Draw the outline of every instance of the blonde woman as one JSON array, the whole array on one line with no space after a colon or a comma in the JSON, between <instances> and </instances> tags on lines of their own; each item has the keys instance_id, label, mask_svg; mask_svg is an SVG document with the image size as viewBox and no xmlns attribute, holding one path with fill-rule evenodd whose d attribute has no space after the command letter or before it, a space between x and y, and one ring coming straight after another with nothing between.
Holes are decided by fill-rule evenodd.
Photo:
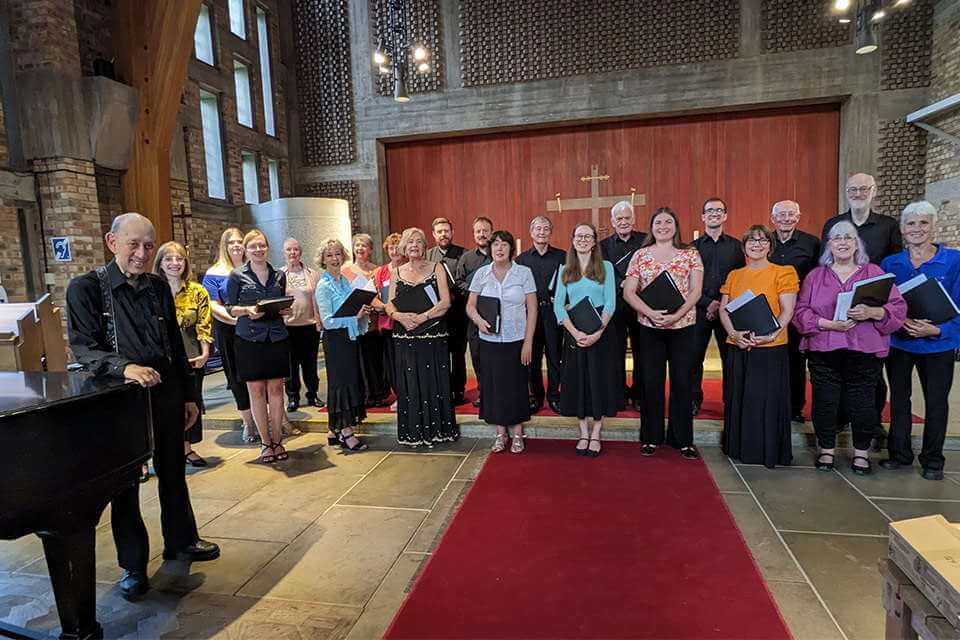
<instances>
[{"instance_id":1,"label":"blonde woman","mask_svg":"<svg viewBox=\"0 0 960 640\"><path fill-rule=\"evenodd\" d=\"M186 248L178 242L170 241L161 245L156 254L153 271L166 279L174 298L178 325L180 328L186 354L192 369L201 416L196 421L184 434L184 449L185 463L195 467L207 467L207 461L192 450L192 445L202 441L202 386L205 365L209 357L212 341L212 319L209 294L194 278Z\"/></svg>"},{"instance_id":2,"label":"blonde woman","mask_svg":"<svg viewBox=\"0 0 960 640\"><path fill-rule=\"evenodd\" d=\"M369 320L369 329L359 337L359 341L366 391L366 406L378 407L387 405L390 392L389 380L387 376L383 358L384 346L384 337L379 328L379 310L374 305ZM362 277L370 283L374 283L380 266L372 261L374 247L373 238L369 234L361 233L353 236L354 263L344 268L344 274L351 283L358 277Z\"/></svg>"},{"instance_id":3,"label":"blonde woman","mask_svg":"<svg viewBox=\"0 0 960 640\"><path fill-rule=\"evenodd\" d=\"M387 379L388 389L396 390L395 379L395 347L393 337L394 322L385 313L387 300L381 300L382 294L373 301L372 305L379 313L377 317L377 326L383 339L383 370ZM376 270L374 277L374 284L378 292L382 292L393 281L400 266L405 263L406 259L401 252L399 245L402 234L392 233L384 240L383 247L390 261ZM396 402L391 408L396 410Z\"/></svg>"}]
</instances>

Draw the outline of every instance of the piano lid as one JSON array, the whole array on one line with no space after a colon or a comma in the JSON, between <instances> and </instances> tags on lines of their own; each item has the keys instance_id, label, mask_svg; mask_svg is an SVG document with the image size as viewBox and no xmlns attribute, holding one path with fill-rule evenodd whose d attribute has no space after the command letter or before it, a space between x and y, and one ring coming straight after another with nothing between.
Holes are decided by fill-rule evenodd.
<instances>
[{"instance_id":1,"label":"piano lid","mask_svg":"<svg viewBox=\"0 0 960 640\"><path fill-rule=\"evenodd\" d=\"M0 419L13 414L32 411L52 405L105 393L124 385L123 381L113 378L98 378L87 372L0 372Z\"/></svg>"}]
</instances>

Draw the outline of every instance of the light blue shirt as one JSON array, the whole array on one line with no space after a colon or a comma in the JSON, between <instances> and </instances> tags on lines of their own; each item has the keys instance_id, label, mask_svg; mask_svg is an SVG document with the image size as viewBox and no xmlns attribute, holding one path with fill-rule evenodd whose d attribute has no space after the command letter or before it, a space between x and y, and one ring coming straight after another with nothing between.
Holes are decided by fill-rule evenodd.
<instances>
[{"instance_id":1,"label":"light blue shirt","mask_svg":"<svg viewBox=\"0 0 960 640\"><path fill-rule=\"evenodd\" d=\"M557 277L556 291L554 301L554 310L558 323L562 324L567 317L566 306L574 306L583 298L588 297L595 308L602 306L602 313L612 316L616 307L616 286L613 266L610 262L605 260L603 264L605 275L603 284L583 276L580 280L564 285L562 278L564 267L560 267Z\"/></svg>"},{"instance_id":2,"label":"light blue shirt","mask_svg":"<svg viewBox=\"0 0 960 640\"><path fill-rule=\"evenodd\" d=\"M367 332L369 321L365 315L361 320L355 317L343 318L334 318L333 315L350 295L352 288L346 278L342 274L336 280L328 271L323 270L320 276L315 295L321 321L325 329L346 329L350 339L354 340L360 335Z\"/></svg>"}]
</instances>

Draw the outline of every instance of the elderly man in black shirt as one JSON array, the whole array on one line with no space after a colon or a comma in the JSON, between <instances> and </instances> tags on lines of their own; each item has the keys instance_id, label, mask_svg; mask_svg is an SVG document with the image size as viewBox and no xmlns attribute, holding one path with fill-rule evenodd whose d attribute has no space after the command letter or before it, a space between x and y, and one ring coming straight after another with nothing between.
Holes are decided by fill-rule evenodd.
<instances>
[{"instance_id":1,"label":"elderly man in black shirt","mask_svg":"<svg viewBox=\"0 0 960 640\"><path fill-rule=\"evenodd\" d=\"M183 458L183 431L194 423L198 415L196 391L178 327L173 297L165 280L150 273L155 245L155 231L150 221L135 212L116 217L106 238L106 245L116 258L105 266L73 279L66 290L69 342L76 360L96 375L127 379L150 389L154 447L154 467L160 484L159 493L165 559L192 561L211 560L219 556L219 546L200 539L187 488ZM140 512L139 485L134 484L111 502L111 523L118 554L118 563L124 571L119 586L126 599L141 597L149 587L146 571L150 556L148 535Z\"/></svg>"},{"instance_id":2,"label":"elderly man in black shirt","mask_svg":"<svg viewBox=\"0 0 960 640\"><path fill-rule=\"evenodd\" d=\"M448 341L451 363L450 389L454 405L464 404L464 391L467 377L465 359L468 319L466 315L466 298L462 296L456 288L454 279L458 261L464 252L464 247L452 243L453 234L452 223L446 217L437 217L431 222L432 232L436 244L427 251L426 259L435 263L443 263L450 277L448 282L451 298L451 305L445 317L449 336Z\"/></svg>"},{"instance_id":3,"label":"elderly man in black shirt","mask_svg":"<svg viewBox=\"0 0 960 640\"><path fill-rule=\"evenodd\" d=\"M553 225L548 217L540 215L531 220L529 228L533 246L516 257L516 263L530 268L534 277L539 310L533 342L532 357L529 367L530 408L532 414L542 408L545 396L551 409L559 415L559 379L562 335L552 308L558 272L566 257L566 251L550 246ZM545 395L543 383L542 360L545 353L547 362L547 387Z\"/></svg>"},{"instance_id":4,"label":"elderly man in black shirt","mask_svg":"<svg viewBox=\"0 0 960 640\"><path fill-rule=\"evenodd\" d=\"M493 223L488 217L479 216L474 219L472 227L476 247L472 250L464 252L458 260L455 275L457 293L465 299L469 298L469 287L474 273L482 266L489 264L492 260L489 254L489 243L493 230ZM467 324L467 335L473 367L476 374L479 388L479 335L478 328L472 321ZM479 407L479 397L473 402L473 406Z\"/></svg>"},{"instance_id":5,"label":"elderly man in black shirt","mask_svg":"<svg viewBox=\"0 0 960 640\"><path fill-rule=\"evenodd\" d=\"M609 261L614 267L616 290L616 310L611 321L615 330L616 380L622 381L625 400L631 401L635 406L640 404L642 400L640 349L641 333L636 311L624 300L623 287L627 269L633 255L640 247L646 237L645 233L634 230L635 212L629 201L620 201L611 208L611 222L615 232L601 241L600 246L603 259ZM632 388L626 384L626 349L629 336L633 359Z\"/></svg>"},{"instance_id":6,"label":"elderly man in black shirt","mask_svg":"<svg viewBox=\"0 0 960 640\"><path fill-rule=\"evenodd\" d=\"M797 229L801 215L800 207L796 202L785 200L776 203L772 208L771 221L775 229L775 245L769 258L770 263L793 266L801 283L808 273L818 265L821 245L817 237ZM805 403L806 381L806 357L799 349L801 335L791 323L788 327L788 347L791 395L791 419L796 422L804 422L803 410Z\"/></svg>"},{"instance_id":7,"label":"elderly man in black shirt","mask_svg":"<svg viewBox=\"0 0 960 640\"><path fill-rule=\"evenodd\" d=\"M719 319L720 289L730 272L745 265L745 259L740 240L723 233L723 228L728 216L726 202L717 196L704 201L702 217L705 232L691 244L700 254L704 268L703 285L701 297L697 304L696 336L698 355L694 372L694 397L692 411L694 416L698 415L703 399L702 383L703 375L703 363L711 336L715 337L722 363L726 362L727 348L726 340L727 335Z\"/></svg>"}]
</instances>

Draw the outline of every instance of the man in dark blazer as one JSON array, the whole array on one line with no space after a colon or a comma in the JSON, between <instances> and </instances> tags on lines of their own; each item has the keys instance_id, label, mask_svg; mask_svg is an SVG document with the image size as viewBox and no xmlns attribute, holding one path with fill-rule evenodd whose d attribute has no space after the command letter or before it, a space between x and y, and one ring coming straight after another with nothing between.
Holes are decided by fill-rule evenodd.
<instances>
[{"instance_id":1,"label":"man in dark blazer","mask_svg":"<svg viewBox=\"0 0 960 640\"><path fill-rule=\"evenodd\" d=\"M466 297L462 296L455 285L455 276L458 262L464 252L464 247L453 244L453 231L451 222L446 217L437 217L432 222L432 233L436 244L428 250L426 256L427 260L444 265L448 275L448 286L451 297L451 305L446 315L449 338L448 343L450 354L451 378L450 387L454 405L464 404L464 391L467 377L465 358L467 335Z\"/></svg>"}]
</instances>

